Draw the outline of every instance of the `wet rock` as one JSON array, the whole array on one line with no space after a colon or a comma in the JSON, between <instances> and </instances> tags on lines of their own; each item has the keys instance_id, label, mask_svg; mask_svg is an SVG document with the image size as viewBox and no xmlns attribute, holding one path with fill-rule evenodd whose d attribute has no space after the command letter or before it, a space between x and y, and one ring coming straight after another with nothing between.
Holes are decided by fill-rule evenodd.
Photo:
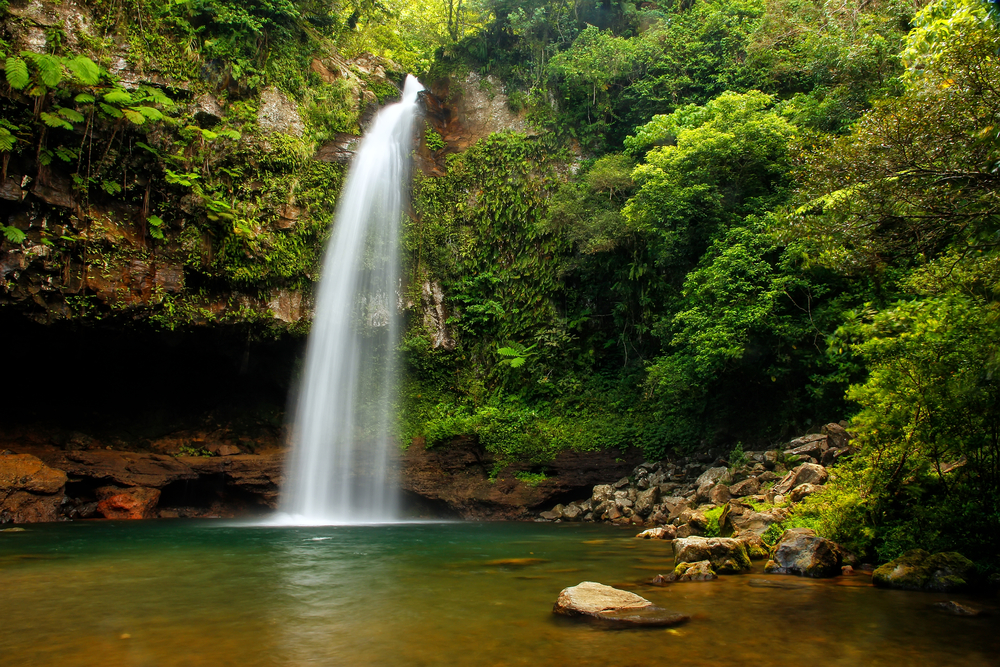
<instances>
[{"instance_id":1,"label":"wet rock","mask_svg":"<svg viewBox=\"0 0 1000 667\"><path fill-rule=\"evenodd\" d=\"M794 440L789 443L789 448L784 451L786 456L805 456L819 459L829 446L827 442L827 436L823 434L812 434Z\"/></svg>"},{"instance_id":2,"label":"wet rock","mask_svg":"<svg viewBox=\"0 0 1000 667\"><path fill-rule=\"evenodd\" d=\"M696 562L704 560L711 561L713 567L718 574L735 574L751 570L751 562L744 543L736 539L730 538L721 538L687 537L674 540L675 562Z\"/></svg>"},{"instance_id":3,"label":"wet rock","mask_svg":"<svg viewBox=\"0 0 1000 667\"><path fill-rule=\"evenodd\" d=\"M815 493L822 488L814 484L806 483L807 484L802 484L796 487L790 492L789 497L792 502L799 502L806 497Z\"/></svg>"},{"instance_id":4,"label":"wet rock","mask_svg":"<svg viewBox=\"0 0 1000 667\"><path fill-rule=\"evenodd\" d=\"M582 519L583 512L579 506L575 504L570 504L562 509L562 518L567 521L577 521Z\"/></svg>"},{"instance_id":5,"label":"wet rock","mask_svg":"<svg viewBox=\"0 0 1000 667\"><path fill-rule=\"evenodd\" d=\"M757 494L760 490L760 481L754 477L750 477L729 487L730 494L734 497L742 497Z\"/></svg>"},{"instance_id":6,"label":"wet rock","mask_svg":"<svg viewBox=\"0 0 1000 667\"><path fill-rule=\"evenodd\" d=\"M262 91L257 121L260 127L265 133L279 132L297 137L301 137L304 130L304 125L298 113L295 103L274 86L269 86Z\"/></svg>"},{"instance_id":7,"label":"wet rock","mask_svg":"<svg viewBox=\"0 0 1000 667\"><path fill-rule=\"evenodd\" d=\"M441 285L436 281L424 281L421 290L421 305L423 312L423 320L424 328L429 335L432 348L436 349L453 350L457 344L447 325L448 315L445 305L445 297Z\"/></svg>"},{"instance_id":8,"label":"wet rock","mask_svg":"<svg viewBox=\"0 0 1000 667\"><path fill-rule=\"evenodd\" d=\"M612 487L617 490L626 489L629 485L629 478L627 477L623 477L613 484Z\"/></svg>"},{"instance_id":9,"label":"wet rock","mask_svg":"<svg viewBox=\"0 0 1000 667\"><path fill-rule=\"evenodd\" d=\"M160 497L160 490L151 488L141 487L121 488L112 486L98 488L95 493L98 499L97 509L107 519L148 519L157 517L156 507Z\"/></svg>"},{"instance_id":10,"label":"wet rock","mask_svg":"<svg viewBox=\"0 0 1000 667\"><path fill-rule=\"evenodd\" d=\"M539 514L539 517L545 520L550 521L554 521L561 518L561 514L550 510L548 511L544 511Z\"/></svg>"},{"instance_id":11,"label":"wet rock","mask_svg":"<svg viewBox=\"0 0 1000 667\"><path fill-rule=\"evenodd\" d=\"M727 467L713 467L700 474L696 480L695 487L698 488L705 484L728 483L733 479Z\"/></svg>"},{"instance_id":12,"label":"wet rock","mask_svg":"<svg viewBox=\"0 0 1000 667\"><path fill-rule=\"evenodd\" d=\"M728 503L731 498L731 493L729 487L721 483L715 485L710 492L708 498L709 502L716 505L724 505Z\"/></svg>"},{"instance_id":13,"label":"wet rock","mask_svg":"<svg viewBox=\"0 0 1000 667\"><path fill-rule=\"evenodd\" d=\"M671 540L676 537L676 529L672 526L662 526L645 530L638 534L636 537L647 539L654 539Z\"/></svg>"},{"instance_id":14,"label":"wet rock","mask_svg":"<svg viewBox=\"0 0 1000 667\"><path fill-rule=\"evenodd\" d=\"M611 625L628 626L670 626L679 624L689 620L688 616L660 608L644 598L633 593L594 582L583 582L575 586L566 588L561 591L553 609L553 613L573 617L589 617Z\"/></svg>"},{"instance_id":15,"label":"wet rock","mask_svg":"<svg viewBox=\"0 0 1000 667\"><path fill-rule=\"evenodd\" d=\"M643 491L639 491L636 495L636 499L634 505L634 511L642 517L646 517L650 515L654 506L660 501L660 493L659 488L655 486Z\"/></svg>"},{"instance_id":16,"label":"wet rock","mask_svg":"<svg viewBox=\"0 0 1000 667\"><path fill-rule=\"evenodd\" d=\"M849 447L852 437L841 424L833 423L829 423L823 427L823 432L827 437L828 445L833 448L842 449Z\"/></svg>"},{"instance_id":17,"label":"wet rock","mask_svg":"<svg viewBox=\"0 0 1000 667\"><path fill-rule=\"evenodd\" d=\"M174 481L196 479L198 475L186 462L195 457L185 458L183 462L178 458L156 454L143 454L128 452L96 450L92 451L69 451L42 455L47 464L65 471L75 477L87 477L124 486L138 486L154 488L160 488Z\"/></svg>"},{"instance_id":18,"label":"wet rock","mask_svg":"<svg viewBox=\"0 0 1000 667\"><path fill-rule=\"evenodd\" d=\"M350 133L337 133L332 140L320 146L312 158L315 160L328 163L337 163L347 165L352 161L360 145L361 137Z\"/></svg>"},{"instance_id":19,"label":"wet rock","mask_svg":"<svg viewBox=\"0 0 1000 667\"><path fill-rule=\"evenodd\" d=\"M657 585L664 585L675 582L702 581L710 581L718 578L718 575L713 571L711 562L706 560L693 563L680 563L675 567L673 572L667 575L657 575L650 583Z\"/></svg>"},{"instance_id":20,"label":"wet rock","mask_svg":"<svg viewBox=\"0 0 1000 667\"><path fill-rule=\"evenodd\" d=\"M949 614L957 616L974 617L982 614L982 610L977 609L954 601L939 602L934 604L935 607Z\"/></svg>"},{"instance_id":21,"label":"wet rock","mask_svg":"<svg viewBox=\"0 0 1000 667\"><path fill-rule=\"evenodd\" d=\"M783 508L772 508L762 512L757 512L752 508L737 501L731 501L725 508L719 519L720 528L725 534L751 532L761 535L773 524L782 522L787 518L789 511Z\"/></svg>"},{"instance_id":22,"label":"wet rock","mask_svg":"<svg viewBox=\"0 0 1000 667\"><path fill-rule=\"evenodd\" d=\"M787 529L775 545L773 558L765 565L765 572L772 574L789 574L817 578L836 576L841 573L842 556L840 548L836 543L818 536L811 529Z\"/></svg>"},{"instance_id":23,"label":"wet rock","mask_svg":"<svg viewBox=\"0 0 1000 667\"><path fill-rule=\"evenodd\" d=\"M759 534L752 531L746 531L734 536L735 539L743 543L747 550L748 556L752 559L761 559L768 558L770 554L770 548Z\"/></svg>"},{"instance_id":24,"label":"wet rock","mask_svg":"<svg viewBox=\"0 0 1000 667\"><path fill-rule=\"evenodd\" d=\"M37 457L26 454L2 454L0 458L0 523L28 523L57 521L59 514L59 509L63 499L67 476L63 471L50 467Z\"/></svg>"},{"instance_id":25,"label":"wet rock","mask_svg":"<svg viewBox=\"0 0 1000 667\"><path fill-rule=\"evenodd\" d=\"M907 552L898 558L875 569L872 576L873 583L877 586L908 590L921 590L941 592L955 592L968 589L976 576L976 569L973 563L957 552L942 552L931 555L921 548Z\"/></svg>"},{"instance_id":26,"label":"wet rock","mask_svg":"<svg viewBox=\"0 0 1000 667\"><path fill-rule=\"evenodd\" d=\"M775 485L774 490L776 494L785 494L800 485L805 484L823 485L827 480L828 474L825 468L821 465L810 463L804 463L791 471L779 482Z\"/></svg>"}]
</instances>

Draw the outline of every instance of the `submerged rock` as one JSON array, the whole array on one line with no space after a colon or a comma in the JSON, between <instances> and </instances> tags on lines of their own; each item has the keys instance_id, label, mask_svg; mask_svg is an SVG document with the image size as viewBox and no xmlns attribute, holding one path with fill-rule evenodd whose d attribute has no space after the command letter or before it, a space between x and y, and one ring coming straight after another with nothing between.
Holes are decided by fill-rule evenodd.
<instances>
[{"instance_id":1,"label":"submerged rock","mask_svg":"<svg viewBox=\"0 0 1000 667\"><path fill-rule=\"evenodd\" d=\"M687 537L674 540L675 563L692 563L705 560L710 561L715 571L721 574L735 574L751 570L752 565L745 545L742 541L732 538L721 538Z\"/></svg>"},{"instance_id":2,"label":"submerged rock","mask_svg":"<svg viewBox=\"0 0 1000 667\"><path fill-rule=\"evenodd\" d=\"M935 602L934 606L951 615L971 617L978 616L983 613L981 610L953 601L945 601L936 603Z\"/></svg>"},{"instance_id":3,"label":"submerged rock","mask_svg":"<svg viewBox=\"0 0 1000 667\"><path fill-rule=\"evenodd\" d=\"M651 602L633 593L595 582L585 581L575 586L566 588L561 591L553 609L553 613L573 617L582 616L592 618L612 625L629 626L654 626L659 627L676 625L689 620L689 616L664 609L656 606Z\"/></svg>"},{"instance_id":4,"label":"submerged rock","mask_svg":"<svg viewBox=\"0 0 1000 667\"><path fill-rule=\"evenodd\" d=\"M976 576L976 568L972 562L957 552L943 552L932 555L921 549L915 549L904 554L898 558L875 569L872 578L875 585L883 587L910 590L921 590L941 592L954 592L967 589Z\"/></svg>"},{"instance_id":5,"label":"submerged rock","mask_svg":"<svg viewBox=\"0 0 1000 667\"><path fill-rule=\"evenodd\" d=\"M786 530L776 544L773 557L765 566L765 572L772 574L791 574L815 578L830 577L841 574L842 553L840 547L830 540L818 536L810 529L800 528Z\"/></svg>"}]
</instances>

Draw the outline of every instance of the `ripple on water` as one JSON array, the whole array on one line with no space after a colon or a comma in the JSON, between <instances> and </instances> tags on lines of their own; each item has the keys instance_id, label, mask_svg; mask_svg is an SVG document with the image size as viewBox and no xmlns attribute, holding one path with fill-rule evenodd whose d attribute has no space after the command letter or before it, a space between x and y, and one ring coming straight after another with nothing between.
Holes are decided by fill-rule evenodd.
<instances>
[{"instance_id":1,"label":"ripple on water","mask_svg":"<svg viewBox=\"0 0 1000 667\"><path fill-rule=\"evenodd\" d=\"M179 521L40 526L0 545L0 584L5 612L0 628L0 651L5 665L41 665L274 666L323 665L651 665L669 655L670 665L755 665L781 663L843 666L920 664L977 666L994 664L1000 645L994 616L963 618L943 615L929 606L952 596L873 589L862 575L825 581L761 575L759 563L754 574L658 587L648 586L646 568L657 562L670 569L661 544L630 538L627 531L610 526L513 524L442 524L335 527L255 527L183 520ZM639 593L658 606L693 616L684 628L607 631L550 614L559 590L589 579Z\"/></svg>"}]
</instances>

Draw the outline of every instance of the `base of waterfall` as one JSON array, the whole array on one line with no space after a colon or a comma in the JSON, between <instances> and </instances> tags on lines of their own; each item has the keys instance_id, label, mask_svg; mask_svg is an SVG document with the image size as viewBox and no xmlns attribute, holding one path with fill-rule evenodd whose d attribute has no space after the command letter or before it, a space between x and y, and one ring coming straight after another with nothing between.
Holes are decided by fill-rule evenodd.
<instances>
[{"instance_id":1,"label":"base of waterfall","mask_svg":"<svg viewBox=\"0 0 1000 667\"><path fill-rule=\"evenodd\" d=\"M410 522L398 518L390 519L370 519L333 516L312 516L296 514L278 513L258 523L263 526L286 527L356 526L371 526L401 524Z\"/></svg>"}]
</instances>

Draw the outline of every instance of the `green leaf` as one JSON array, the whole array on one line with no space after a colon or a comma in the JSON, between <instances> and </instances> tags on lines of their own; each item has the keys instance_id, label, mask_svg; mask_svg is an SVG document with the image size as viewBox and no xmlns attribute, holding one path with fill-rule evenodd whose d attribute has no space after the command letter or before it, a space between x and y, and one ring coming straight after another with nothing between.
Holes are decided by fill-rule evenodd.
<instances>
[{"instance_id":1,"label":"green leaf","mask_svg":"<svg viewBox=\"0 0 1000 667\"><path fill-rule=\"evenodd\" d=\"M72 124L54 114L47 112L42 112L40 115L41 120L49 127L58 128L62 128L72 130L73 128Z\"/></svg>"},{"instance_id":2,"label":"green leaf","mask_svg":"<svg viewBox=\"0 0 1000 667\"><path fill-rule=\"evenodd\" d=\"M24 60L18 57L8 57L5 62L6 74L6 80L11 87L17 90L21 90L27 86L30 80L27 64Z\"/></svg>"},{"instance_id":3,"label":"green leaf","mask_svg":"<svg viewBox=\"0 0 1000 667\"><path fill-rule=\"evenodd\" d=\"M160 158L160 153L155 149L147 144L143 142L136 142L135 145Z\"/></svg>"},{"instance_id":4,"label":"green leaf","mask_svg":"<svg viewBox=\"0 0 1000 667\"><path fill-rule=\"evenodd\" d=\"M64 108L59 108L58 113L69 121L73 123L83 122L86 118L80 113L74 109Z\"/></svg>"},{"instance_id":5,"label":"green leaf","mask_svg":"<svg viewBox=\"0 0 1000 667\"><path fill-rule=\"evenodd\" d=\"M225 129L217 132L218 136L228 138L234 141L239 141L241 138L241 133L234 129Z\"/></svg>"},{"instance_id":6,"label":"green leaf","mask_svg":"<svg viewBox=\"0 0 1000 667\"><path fill-rule=\"evenodd\" d=\"M141 125L145 123L146 117L139 113L131 109L123 109L122 112L127 120L131 122L136 125Z\"/></svg>"},{"instance_id":7,"label":"green leaf","mask_svg":"<svg viewBox=\"0 0 1000 667\"><path fill-rule=\"evenodd\" d=\"M84 85L91 86L96 85L100 79L100 69L97 64L85 56L81 55L66 62L67 68L74 74L78 81Z\"/></svg>"},{"instance_id":8,"label":"green leaf","mask_svg":"<svg viewBox=\"0 0 1000 667\"><path fill-rule=\"evenodd\" d=\"M152 227L149 231L151 237L155 239L161 240L165 239L163 231L156 227Z\"/></svg>"},{"instance_id":9,"label":"green leaf","mask_svg":"<svg viewBox=\"0 0 1000 667\"><path fill-rule=\"evenodd\" d=\"M63 75L63 66L59 58L48 54L41 54L28 51L21 51L22 55L33 61L38 70L42 83L49 88L55 87L62 81Z\"/></svg>"},{"instance_id":10,"label":"green leaf","mask_svg":"<svg viewBox=\"0 0 1000 667\"><path fill-rule=\"evenodd\" d=\"M77 151L73 149L60 146L55 149L55 155L61 160L65 162L70 162L78 157Z\"/></svg>"},{"instance_id":11,"label":"green leaf","mask_svg":"<svg viewBox=\"0 0 1000 667\"><path fill-rule=\"evenodd\" d=\"M121 110L104 103L100 103L100 107L103 112L107 115L113 118L121 118L123 114L122 114Z\"/></svg>"},{"instance_id":12,"label":"green leaf","mask_svg":"<svg viewBox=\"0 0 1000 667\"><path fill-rule=\"evenodd\" d=\"M120 184L115 181L103 180L100 184L100 186L104 191L110 195L114 196L121 192L122 188Z\"/></svg>"},{"instance_id":13,"label":"green leaf","mask_svg":"<svg viewBox=\"0 0 1000 667\"><path fill-rule=\"evenodd\" d=\"M54 155L52 151L47 149L43 149L39 151L38 157L39 161L43 166L47 166L51 164L53 159Z\"/></svg>"},{"instance_id":14,"label":"green leaf","mask_svg":"<svg viewBox=\"0 0 1000 667\"><path fill-rule=\"evenodd\" d=\"M95 97L88 93L81 93L75 96L74 101L79 104L89 104L95 102Z\"/></svg>"},{"instance_id":15,"label":"green leaf","mask_svg":"<svg viewBox=\"0 0 1000 667\"><path fill-rule=\"evenodd\" d=\"M161 120L164 116L158 109L146 106L139 106L135 107L132 107L132 110L139 113L149 120L156 121Z\"/></svg>"},{"instance_id":16,"label":"green leaf","mask_svg":"<svg viewBox=\"0 0 1000 667\"><path fill-rule=\"evenodd\" d=\"M155 215L147 217L147 221L151 226L155 227L159 227L164 224L163 220L158 216Z\"/></svg>"},{"instance_id":17,"label":"green leaf","mask_svg":"<svg viewBox=\"0 0 1000 667\"><path fill-rule=\"evenodd\" d=\"M132 96L126 91L124 89L116 88L103 95L103 99L110 104L127 105L132 103Z\"/></svg>"},{"instance_id":18,"label":"green leaf","mask_svg":"<svg viewBox=\"0 0 1000 667\"><path fill-rule=\"evenodd\" d=\"M26 234L18 228L11 226L7 226L3 228L5 237L13 243L21 243L26 239Z\"/></svg>"},{"instance_id":19,"label":"green leaf","mask_svg":"<svg viewBox=\"0 0 1000 667\"><path fill-rule=\"evenodd\" d=\"M0 127L0 151L11 151L16 143L16 138L5 128Z\"/></svg>"}]
</instances>

